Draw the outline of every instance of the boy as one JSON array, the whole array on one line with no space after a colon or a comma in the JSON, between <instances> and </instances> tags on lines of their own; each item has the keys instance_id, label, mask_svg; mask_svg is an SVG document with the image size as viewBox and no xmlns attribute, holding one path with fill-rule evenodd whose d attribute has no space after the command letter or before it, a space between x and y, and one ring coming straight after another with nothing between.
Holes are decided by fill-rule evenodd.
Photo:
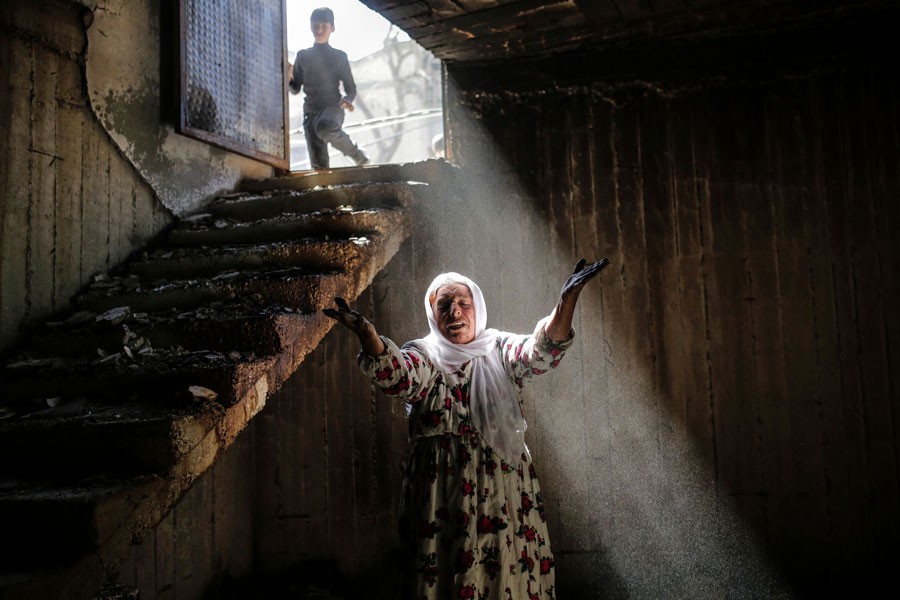
<instances>
[{"instance_id":1,"label":"boy","mask_svg":"<svg viewBox=\"0 0 900 600\"><path fill-rule=\"evenodd\" d=\"M356 89L346 53L331 47L328 42L331 34L335 31L333 10L324 7L313 10L310 19L310 26L315 42L313 47L298 52L291 70L289 88L295 95L303 86L305 93L303 123L312 169L329 169L328 142L360 166L368 163L369 159L342 129L345 110L353 112ZM338 83L342 83L345 95L341 96Z\"/></svg>"}]
</instances>

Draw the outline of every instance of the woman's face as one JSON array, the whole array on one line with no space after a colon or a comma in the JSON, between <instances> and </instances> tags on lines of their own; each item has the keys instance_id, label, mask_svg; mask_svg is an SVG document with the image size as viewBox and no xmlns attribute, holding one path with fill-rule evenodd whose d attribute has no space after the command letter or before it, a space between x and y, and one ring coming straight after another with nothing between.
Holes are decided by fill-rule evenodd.
<instances>
[{"instance_id":1,"label":"woman's face","mask_svg":"<svg viewBox=\"0 0 900 600\"><path fill-rule=\"evenodd\" d=\"M438 329L449 341L459 344L467 344L475 338L476 324L475 309L470 290L465 284L459 283L444 284L437 289L432 306Z\"/></svg>"}]
</instances>

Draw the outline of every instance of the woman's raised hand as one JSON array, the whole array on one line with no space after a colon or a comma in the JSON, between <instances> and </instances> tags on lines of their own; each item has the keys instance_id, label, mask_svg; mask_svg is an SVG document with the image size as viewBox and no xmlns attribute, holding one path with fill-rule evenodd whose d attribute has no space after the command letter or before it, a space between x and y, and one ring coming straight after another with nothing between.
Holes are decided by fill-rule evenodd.
<instances>
[{"instance_id":1,"label":"woman's raised hand","mask_svg":"<svg viewBox=\"0 0 900 600\"><path fill-rule=\"evenodd\" d=\"M561 290L559 300L552 312L546 327L546 332L552 340L561 341L570 334L575 307L580 293L587 283L609 264L608 259L604 258L586 267L586 260L582 259L578 261L573 273L568 277Z\"/></svg>"},{"instance_id":2,"label":"woman's raised hand","mask_svg":"<svg viewBox=\"0 0 900 600\"><path fill-rule=\"evenodd\" d=\"M369 327L373 327L371 323L366 318L356 311L352 309L342 297L335 297L334 301L338 309L330 308L323 309L323 313L327 316L334 319L358 335Z\"/></svg>"},{"instance_id":3,"label":"woman's raised hand","mask_svg":"<svg viewBox=\"0 0 900 600\"><path fill-rule=\"evenodd\" d=\"M586 266L586 260L582 258L576 265L574 271L568 278L562 287L560 295L563 300L573 295L577 296L588 282L598 274L604 268L609 264L608 259L604 258L590 265Z\"/></svg>"},{"instance_id":4,"label":"woman's raised hand","mask_svg":"<svg viewBox=\"0 0 900 600\"><path fill-rule=\"evenodd\" d=\"M365 352L373 357L381 354L385 351L385 347L373 324L361 314L351 308L343 298L335 297L334 301L338 309L330 308L322 309L325 315L337 321L355 333L359 339Z\"/></svg>"}]
</instances>

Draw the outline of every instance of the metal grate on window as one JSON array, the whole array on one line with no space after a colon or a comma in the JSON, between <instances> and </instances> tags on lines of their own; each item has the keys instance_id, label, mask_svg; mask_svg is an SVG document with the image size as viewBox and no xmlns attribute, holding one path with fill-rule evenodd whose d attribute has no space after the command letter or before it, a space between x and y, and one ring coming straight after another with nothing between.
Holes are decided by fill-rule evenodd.
<instances>
[{"instance_id":1,"label":"metal grate on window","mask_svg":"<svg viewBox=\"0 0 900 600\"><path fill-rule=\"evenodd\" d=\"M286 120L285 57L285 0L181 0L180 13L181 47L180 132L285 169L288 165Z\"/></svg>"}]
</instances>

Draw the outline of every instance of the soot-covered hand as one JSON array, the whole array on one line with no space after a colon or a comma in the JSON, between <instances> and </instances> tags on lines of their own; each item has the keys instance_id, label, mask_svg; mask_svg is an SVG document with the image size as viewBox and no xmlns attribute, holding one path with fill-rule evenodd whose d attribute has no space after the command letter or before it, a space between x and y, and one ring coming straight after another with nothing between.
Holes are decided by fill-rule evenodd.
<instances>
[{"instance_id":1,"label":"soot-covered hand","mask_svg":"<svg viewBox=\"0 0 900 600\"><path fill-rule=\"evenodd\" d=\"M344 299L336 296L334 300L338 309L330 308L323 309L323 313L327 316L334 319L358 335L363 334L374 327L371 322L358 312L352 309Z\"/></svg>"},{"instance_id":2,"label":"soot-covered hand","mask_svg":"<svg viewBox=\"0 0 900 600\"><path fill-rule=\"evenodd\" d=\"M586 260L582 258L576 265L572 274L568 277L561 290L560 295L563 300L573 296L577 297L586 284L597 275L609 264L609 260L604 258L590 265L586 265Z\"/></svg>"}]
</instances>

